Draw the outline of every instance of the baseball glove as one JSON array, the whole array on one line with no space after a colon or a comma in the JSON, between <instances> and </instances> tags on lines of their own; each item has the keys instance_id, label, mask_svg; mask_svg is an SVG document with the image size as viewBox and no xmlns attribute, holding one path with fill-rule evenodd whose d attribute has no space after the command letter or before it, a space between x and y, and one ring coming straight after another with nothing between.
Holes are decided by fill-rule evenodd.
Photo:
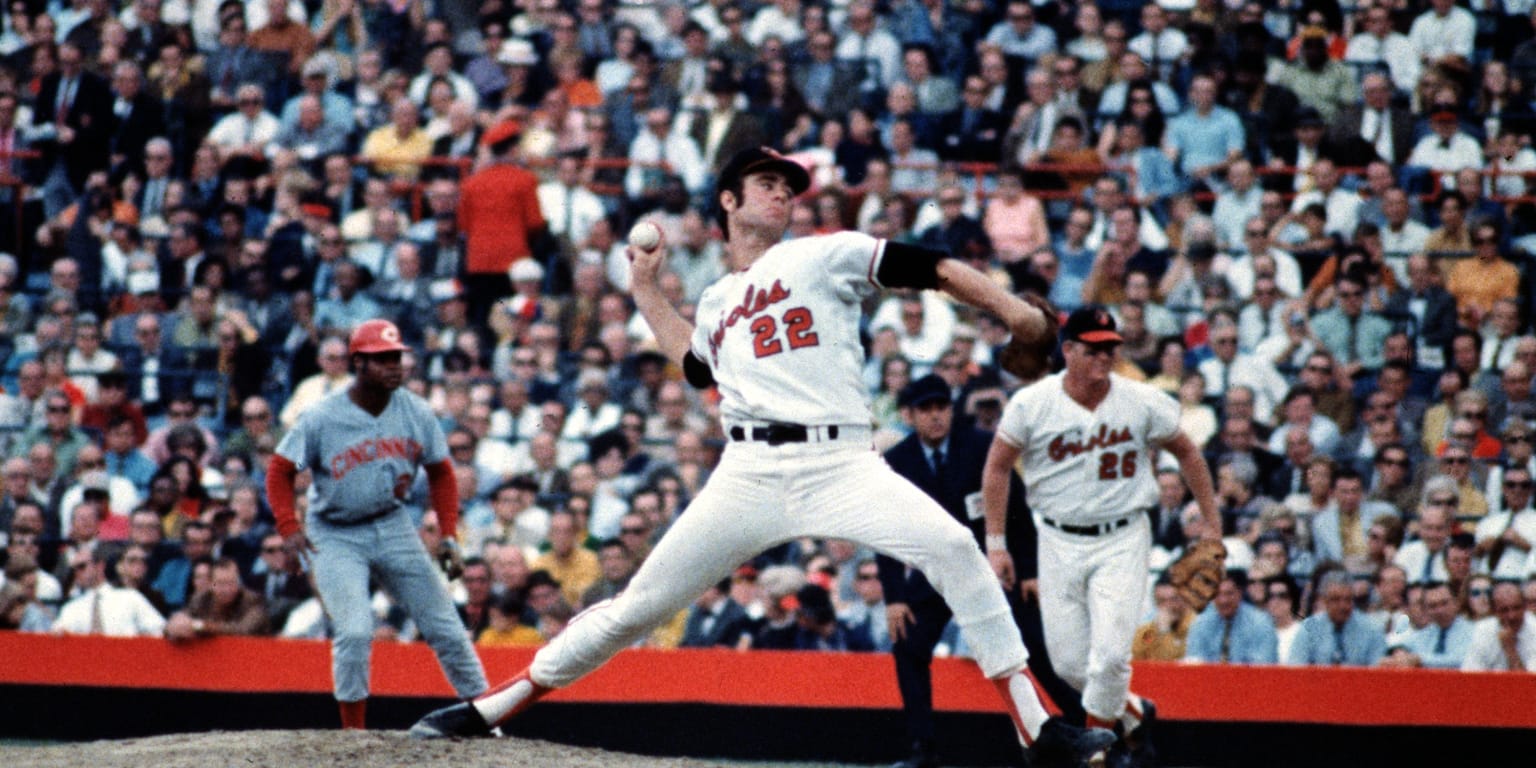
<instances>
[{"instance_id":1,"label":"baseball glove","mask_svg":"<svg viewBox=\"0 0 1536 768\"><path fill-rule=\"evenodd\" d=\"M1224 574L1227 554L1225 547L1221 542L1202 540L1191 544L1183 555L1168 567L1168 579L1194 612L1202 611L1215 595Z\"/></svg>"},{"instance_id":2,"label":"baseball glove","mask_svg":"<svg viewBox=\"0 0 1536 768\"><path fill-rule=\"evenodd\" d=\"M1046 320L1046 330L1038 335L1021 335L1017 331L1000 352L997 360L999 367L1026 383L1038 380L1050 372L1052 355L1056 347L1059 324L1059 311L1045 299L1031 293L1025 293L1022 297L1025 301L1038 308L1044 313Z\"/></svg>"}]
</instances>

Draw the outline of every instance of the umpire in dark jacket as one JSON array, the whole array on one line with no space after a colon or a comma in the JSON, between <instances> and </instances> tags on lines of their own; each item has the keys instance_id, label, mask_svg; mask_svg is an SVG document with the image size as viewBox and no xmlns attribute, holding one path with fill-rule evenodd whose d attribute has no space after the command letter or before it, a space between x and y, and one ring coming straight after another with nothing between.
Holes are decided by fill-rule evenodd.
<instances>
[{"instance_id":1,"label":"umpire in dark jacket","mask_svg":"<svg viewBox=\"0 0 1536 768\"><path fill-rule=\"evenodd\" d=\"M985 532L980 493L982 472L993 434L968 427L953 430L952 398L948 384L937 375L928 375L909 384L899 395L898 402L915 431L884 453L892 469L939 502L954 518L971 529L980 547ZM884 593L898 683L902 697L907 734L912 743L910 758L896 764L896 768L920 768L937 765L930 668L934 648L953 614L922 573L890 557L878 555L877 563ZM1030 652L1030 671L1068 716L1080 697L1051 671L1044 647L1037 604L1021 600L1017 586L1006 593ZM1024 502L1024 490L1017 476L1011 479L1008 515L1008 547L1021 582L1035 580L1037 558L1035 527Z\"/></svg>"}]
</instances>

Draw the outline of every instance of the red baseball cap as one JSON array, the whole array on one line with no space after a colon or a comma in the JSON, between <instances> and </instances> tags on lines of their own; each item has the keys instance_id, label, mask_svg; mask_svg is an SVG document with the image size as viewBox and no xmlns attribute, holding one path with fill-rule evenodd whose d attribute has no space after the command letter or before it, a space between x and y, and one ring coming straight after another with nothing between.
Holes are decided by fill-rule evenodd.
<instances>
[{"instance_id":1,"label":"red baseball cap","mask_svg":"<svg viewBox=\"0 0 1536 768\"><path fill-rule=\"evenodd\" d=\"M349 354L378 354L390 352L402 352L408 349L402 342L400 332L396 325L387 320L373 319L360 324L353 332L349 341Z\"/></svg>"}]
</instances>

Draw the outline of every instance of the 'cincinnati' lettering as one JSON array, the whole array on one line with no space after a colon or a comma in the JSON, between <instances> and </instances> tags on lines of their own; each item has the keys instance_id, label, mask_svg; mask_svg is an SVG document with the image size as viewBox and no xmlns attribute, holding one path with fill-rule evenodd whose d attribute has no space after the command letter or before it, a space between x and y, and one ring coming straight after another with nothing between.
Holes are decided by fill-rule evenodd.
<instances>
[{"instance_id":1,"label":"'cincinnati' lettering","mask_svg":"<svg viewBox=\"0 0 1536 768\"><path fill-rule=\"evenodd\" d=\"M389 438L370 438L338 451L330 460L331 476L338 480L361 465L378 460L397 458L415 463L425 451L416 440L400 437Z\"/></svg>"},{"instance_id":2,"label":"'cincinnati' lettering","mask_svg":"<svg viewBox=\"0 0 1536 768\"><path fill-rule=\"evenodd\" d=\"M775 280L771 287L765 290L751 284L747 287L742 302L724 314L709 339L711 356L717 360L719 346L727 329L744 319L748 319L762 312L774 304L789 299L791 292L783 287L781 281Z\"/></svg>"},{"instance_id":3,"label":"'cincinnati' lettering","mask_svg":"<svg viewBox=\"0 0 1536 768\"><path fill-rule=\"evenodd\" d=\"M1108 425L1100 425L1098 432L1090 436L1085 440L1067 441L1064 435L1058 435L1048 444L1048 456L1053 461L1060 462L1069 457L1076 456L1089 451L1132 441L1132 435L1128 426L1110 432Z\"/></svg>"}]
</instances>

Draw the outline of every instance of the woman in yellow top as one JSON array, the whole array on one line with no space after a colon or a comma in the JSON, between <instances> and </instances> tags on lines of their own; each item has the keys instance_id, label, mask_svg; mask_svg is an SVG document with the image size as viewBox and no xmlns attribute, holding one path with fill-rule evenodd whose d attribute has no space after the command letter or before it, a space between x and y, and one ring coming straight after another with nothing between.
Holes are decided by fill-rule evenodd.
<instances>
[{"instance_id":1,"label":"woman in yellow top","mask_svg":"<svg viewBox=\"0 0 1536 768\"><path fill-rule=\"evenodd\" d=\"M476 645L510 647L541 647L546 640L537 628L521 623L524 608L524 603L521 595L510 591L491 601L490 610L490 624L476 639Z\"/></svg>"},{"instance_id":2,"label":"woman in yellow top","mask_svg":"<svg viewBox=\"0 0 1536 768\"><path fill-rule=\"evenodd\" d=\"M1471 307L1475 312L1474 318L1480 324L1498 300L1517 297L1521 278L1518 269L1502 257L1500 250L1500 233L1497 225L1484 222L1473 226L1471 234L1473 258L1456 260L1448 269L1446 288L1455 298L1459 307Z\"/></svg>"}]
</instances>

